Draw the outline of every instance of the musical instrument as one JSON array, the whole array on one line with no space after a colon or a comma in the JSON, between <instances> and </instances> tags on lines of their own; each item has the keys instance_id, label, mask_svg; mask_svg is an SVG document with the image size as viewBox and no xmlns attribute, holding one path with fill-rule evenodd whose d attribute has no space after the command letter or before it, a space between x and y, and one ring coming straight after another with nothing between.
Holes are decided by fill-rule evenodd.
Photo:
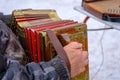
<instances>
[{"instance_id":1,"label":"musical instrument","mask_svg":"<svg viewBox=\"0 0 120 80\"><path fill-rule=\"evenodd\" d=\"M28 57L28 59L30 62L33 61L35 62L48 61L55 57L58 53L60 55L62 54L64 58L65 53L64 55L63 47L72 41L76 41L82 43L83 45L83 50L88 51L88 48L87 25L83 23L78 23L77 21L71 20L63 20L58 16L56 11L54 10L38 10L29 9L25 10L17 10L13 11L12 16L12 21L11 21L13 26L11 26L11 28L16 34ZM89 65L87 65L85 71L70 79L73 80L89 80ZM69 62L65 56L65 61L70 72L70 66ZM75 67L77 66L79 65L75 65ZM59 40L59 44L58 42ZM62 45L59 45L60 44Z\"/></svg>"},{"instance_id":2,"label":"musical instrument","mask_svg":"<svg viewBox=\"0 0 120 80\"><path fill-rule=\"evenodd\" d=\"M120 0L83 0L82 5L83 8L90 13L99 18L103 20L114 22L120 22L120 3L119 5L120 1Z\"/></svg>"}]
</instances>

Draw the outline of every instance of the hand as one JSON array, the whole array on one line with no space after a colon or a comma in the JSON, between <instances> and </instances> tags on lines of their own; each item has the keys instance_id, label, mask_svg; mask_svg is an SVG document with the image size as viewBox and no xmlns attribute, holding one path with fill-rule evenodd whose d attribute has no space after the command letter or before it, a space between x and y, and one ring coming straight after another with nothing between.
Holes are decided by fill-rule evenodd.
<instances>
[{"instance_id":1,"label":"hand","mask_svg":"<svg viewBox=\"0 0 120 80\"><path fill-rule=\"evenodd\" d=\"M64 47L65 52L66 51L68 58L70 62L71 68L71 77L74 77L78 74L84 71L85 69L85 67L88 63L88 52L87 51L83 51L82 48L82 44L77 42L72 42L70 43Z\"/></svg>"}]
</instances>

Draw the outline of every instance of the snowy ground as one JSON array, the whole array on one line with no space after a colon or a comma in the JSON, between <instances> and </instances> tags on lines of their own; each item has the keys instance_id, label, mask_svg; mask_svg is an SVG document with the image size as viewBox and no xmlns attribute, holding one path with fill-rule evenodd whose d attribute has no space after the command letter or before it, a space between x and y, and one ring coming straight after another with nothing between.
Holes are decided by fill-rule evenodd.
<instances>
[{"instance_id":1,"label":"snowy ground","mask_svg":"<svg viewBox=\"0 0 120 80\"><path fill-rule=\"evenodd\" d=\"M119 44L120 38L120 32L119 30L111 29L113 30L99 31L88 31L88 35L89 53L89 64L90 76L90 80L120 80L120 61L120 42ZM76 6L80 6L81 4L81 0L0 0L0 12L4 12L4 14L11 14L11 12L15 9L24 9L28 8L39 9L55 9L57 12L60 18L65 19L69 19L74 20L80 22L84 21L83 20L86 16L78 12L73 9ZM92 19L88 19L90 20L87 22L88 29L99 28L104 27L108 27L101 23Z\"/></svg>"}]
</instances>

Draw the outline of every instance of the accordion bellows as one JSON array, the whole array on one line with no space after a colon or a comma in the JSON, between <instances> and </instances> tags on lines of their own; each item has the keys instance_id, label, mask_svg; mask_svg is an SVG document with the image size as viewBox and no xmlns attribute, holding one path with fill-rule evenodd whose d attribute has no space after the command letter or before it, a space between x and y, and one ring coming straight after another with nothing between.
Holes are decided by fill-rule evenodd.
<instances>
[{"instance_id":1,"label":"accordion bellows","mask_svg":"<svg viewBox=\"0 0 120 80\"><path fill-rule=\"evenodd\" d=\"M37 62L46 61L50 60L56 56L57 54L45 30L48 29L52 30L57 37L58 39L61 43L63 47L69 43L69 42L73 41L77 41L82 43L83 44L83 48L84 50L88 50L87 33L87 28L86 24L80 23L76 22L78 21L68 20L63 20L58 16L56 11L54 10L40 10L27 9L23 10L14 10L12 14L12 18L11 25L10 27L13 31L18 37L28 57L28 62L32 61ZM88 80L89 78L89 73L88 66L86 66L86 71L80 74L71 80Z\"/></svg>"}]
</instances>

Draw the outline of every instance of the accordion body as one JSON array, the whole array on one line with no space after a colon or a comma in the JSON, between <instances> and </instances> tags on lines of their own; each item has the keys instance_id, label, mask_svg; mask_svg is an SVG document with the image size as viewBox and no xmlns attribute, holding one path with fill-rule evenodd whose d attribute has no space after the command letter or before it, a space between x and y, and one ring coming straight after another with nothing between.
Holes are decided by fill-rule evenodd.
<instances>
[{"instance_id":1,"label":"accordion body","mask_svg":"<svg viewBox=\"0 0 120 80\"><path fill-rule=\"evenodd\" d=\"M17 36L21 43L28 57L28 62L34 61L35 62L48 61L55 57L57 54L53 45L51 41L46 32L47 29L52 30L53 32L56 36L62 45L63 47L72 41L75 41L80 42L83 44L83 48L84 50L88 50L87 32L87 28L86 24L80 23L76 22L78 21L68 20L63 20L59 18L55 10L40 10L27 9L23 10L14 10L12 14L12 16L11 27L10 27ZM71 79L74 80L89 80L89 69L87 64L86 69L86 71L85 71L73 78Z\"/></svg>"}]
</instances>

